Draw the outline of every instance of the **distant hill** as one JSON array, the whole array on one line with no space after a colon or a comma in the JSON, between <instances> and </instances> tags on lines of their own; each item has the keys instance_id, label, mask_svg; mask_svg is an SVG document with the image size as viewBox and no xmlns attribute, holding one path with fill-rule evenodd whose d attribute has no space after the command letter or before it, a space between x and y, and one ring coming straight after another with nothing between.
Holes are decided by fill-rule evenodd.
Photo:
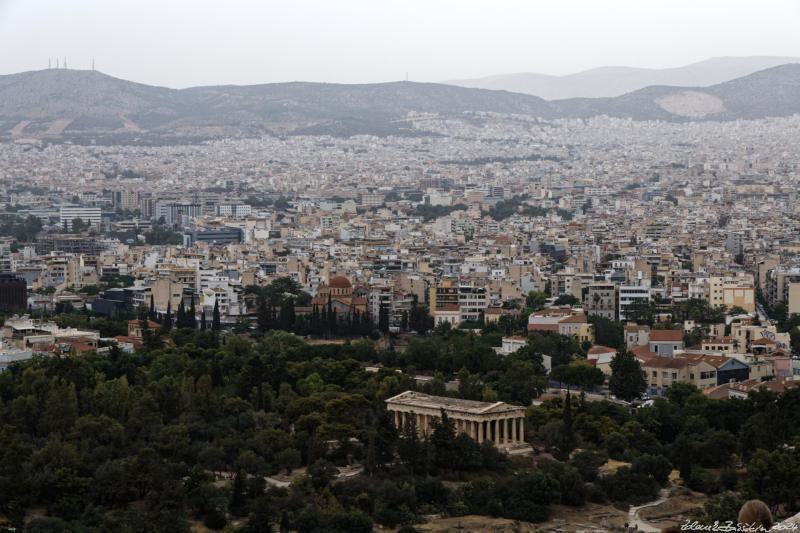
<instances>
[{"instance_id":1,"label":"distant hill","mask_svg":"<svg viewBox=\"0 0 800 533\"><path fill-rule=\"evenodd\" d=\"M453 80L445 83L466 87L508 91L536 95L548 100L582 97L586 98L609 97L617 96L650 86L682 86L703 87L717 84L748 75L757 71L788 63L800 63L800 57L755 56L753 57L719 57L677 68L653 69L626 67L602 67L564 76L556 76L533 73L523 73L491 76L477 79Z\"/></svg>"},{"instance_id":2,"label":"distant hill","mask_svg":"<svg viewBox=\"0 0 800 533\"><path fill-rule=\"evenodd\" d=\"M789 116L800 112L800 64L787 64L757 72L744 77L708 87L677 87L655 86L642 89L614 98L581 98L560 100L551 103L558 108L560 116L585 118L601 115L631 118L638 120L729 120Z\"/></svg>"},{"instance_id":3,"label":"distant hill","mask_svg":"<svg viewBox=\"0 0 800 533\"><path fill-rule=\"evenodd\" d=\"M335 135L349 135L358 133L397 134L410 131L406 119L409 112L459 114L468 111L518 113L544 117L555 117L554 107L538 97L504 92L469 89L439 84L400 82L378 84L346 85L297 82L246 86L211 86L178 90L145 85L114 78L98 72L56 69L0 76L0 136L53 136L112 135L119 138L140 136L145 130L151 135L208 136L269 133L327 133Z\"/></svg>"},{"instance_id":4,"label":"distant hill","mask_svg":"<svg viewBox=\"0 0 800 533\"><path fill-rule=\"evenodd\" d=\"M612 98L578 98L548 101L532 95L424 83L402 82L355 85L308 83L301 82L244 86L212 86L178 90L129 82L97 72L55 69L0 76L0 141L31 137L85 143L184 143L225 136L320 134L347 136L356 134L393 135L421 135L409 124L414 115L430 113L446 117L461 117L466 112L512 113L546 119L605 115L645 120L727 120L787 116L800 112L800 64L785 64L709 87L684 87L652 86Z\"/></svg>"}]
</instances>

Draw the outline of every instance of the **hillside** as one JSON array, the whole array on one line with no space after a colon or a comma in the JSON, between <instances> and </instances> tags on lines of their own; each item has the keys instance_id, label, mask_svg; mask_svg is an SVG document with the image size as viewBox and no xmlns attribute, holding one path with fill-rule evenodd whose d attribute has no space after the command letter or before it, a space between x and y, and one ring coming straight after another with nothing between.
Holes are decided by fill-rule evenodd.
<instances>
[{"instance_id":1,"label":"hillside","mask_svg":"<svg viewBox=\"0 0 800 533\"><path fill-rule=\"evenodd\" d=\"M729 120L787 116L800 112L800 64L785 64L706 88L657 86L648 87L613 98L581 98L547 101L532 95L424 83L402 82L354 85L308 83L300 82L243 86L210 86L178 90L130 82L92 71L55 69L0 76L0 140L37 138L84 143L156 143L193 142L209 138L272 135L323 134L346 136L358 134L391 135L417 135L425 133L412 128L411 119L418 114L433 114L456 118L466 112L491 112L526 115L543 119L580 118L605 115L643 120Z\"/></svg>"},{"instance_id":2,"label":"hillside","mask_svg":"<svg viewBox=\"0 0 800 533\"><path fill-rule=\"evenodd\" d=\"M409 113L459 114L468 111L482 111L525 114L546 117L556 116L553 107L538 97L495 91L469 89L445 85L402 82L356 85L321 84L300 82L246 86L211 86L178 90L144 85L115 78L93 71L51 69L0 77L0 135L7 137L48 136L74 137L103 135L121 137L142 135L146 130L149 135L207 136L276 133L324 132L336 135L348 135L361 133L398 134L410 131L404 122Z\"/></svg>"},{"instance_id":3,"label":"hillside","mask_svg":"<svg viewBox=\"0 0 800 533\"><path fill-rule=\"evenodd\" d=\"M719 57L677 68L653 69L626 67L601 67L563 76L557 76L535 73L520 73L491 76L475 79L453 80L445 83L466 87L508 91L536 95L549 100L575 98L615 97L650 86L682 86L703 87L721 83L779 65L800 62L800 58L765 56L748 57Z\"/></svg>"},{"instance_id":4,"label":"hillside","mask_svg":"<svg viewBox=\"0 0 800 533\"><path fill-rule=\"evenodd\" d=\"M696 120L700 119L727 120L788 116L800 112L800 64L788 64L768 69L731 81L708 87L673 87L659 86L649 87L614 98L572 99L553 102L562 116L585 118L602 115L632 118L636 120Z\"/></svg>"}]
</instances>

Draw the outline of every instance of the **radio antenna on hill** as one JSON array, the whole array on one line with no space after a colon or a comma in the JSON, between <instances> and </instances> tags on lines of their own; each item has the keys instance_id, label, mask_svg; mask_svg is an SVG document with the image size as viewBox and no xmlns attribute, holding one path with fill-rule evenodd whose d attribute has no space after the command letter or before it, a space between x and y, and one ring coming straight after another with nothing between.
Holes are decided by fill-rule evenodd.
<instances>
[{"instance_id":1,"label":"radio antenna on hill","mask_svg":"<svg viewBox=\"0 0 800 533\"><path fill-rule=\"evenodd\" d=\"M65 56L63 63L63 68L66 69L67 69L67 61Z\"/></svg>"},{"instance_id":2,"label":"radio antenna on hill","mask_svg":"<svg viewBox=\"0 0 800 533\"><path fill-rule=\"evenodd\" d=\"M57 56L56 61L56 69L60 68L59 67L59 59Z\"/></svg>"},{"instance_id":3,"label":"radio antenna on hill","mask_svg":"<svg viewBox=\"0 0 800 533\"><path fill-rule=\"evenodd\" d=\"M92 68L91 66L92 71L95 71L95 61L93 57L92 60Z\"/></svg>"}]
</instances>

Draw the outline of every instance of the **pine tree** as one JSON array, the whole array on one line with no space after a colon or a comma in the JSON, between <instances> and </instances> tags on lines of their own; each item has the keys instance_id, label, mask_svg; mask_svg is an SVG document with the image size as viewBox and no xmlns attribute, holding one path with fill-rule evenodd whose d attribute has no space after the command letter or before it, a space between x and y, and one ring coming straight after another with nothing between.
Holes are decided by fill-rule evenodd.
<instances>
[{"instance_id":1,"label":"pine tree","mask_svg":"<svg viewBox=\"0 0 800 533\"><path fill-rule=\"evenodd\" d=\"M409 320L409 316L407 311L404 310L401 317L401 329L403 332L408 331Z\"/></svg>"},{"instance_id":2,"label":"pine tree","mask_svg":"<svg viewBox=\"0 0 800 533\"><path fill-rule=\"evenodd\" d=\"M213 312L212 317L212 331L219 331L221 328L221 322L219 306L219 300L215 298L215 303Z\"/></svg>"}]
</instances>

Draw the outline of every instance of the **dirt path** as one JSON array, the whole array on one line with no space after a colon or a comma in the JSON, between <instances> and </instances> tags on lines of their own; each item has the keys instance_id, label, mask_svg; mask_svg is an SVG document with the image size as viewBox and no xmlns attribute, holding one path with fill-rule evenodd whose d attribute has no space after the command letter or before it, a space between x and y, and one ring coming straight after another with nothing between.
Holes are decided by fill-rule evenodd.
<instances>
[{"instance_id":1,"label":"dirt path","mask_svg":"<svg viewBox=\"0 0 800 533\"><path fill-rule=\"evenodd\" d=\"M640 531L647 533L659 533L661 528L652 525L639 517L639 512L643 509L656 506L662 504L669 498L670 490L669 488L665 488L660 491L658 499L629 509L629 525L636 528Z\"/></svg>"}]
</instances>

